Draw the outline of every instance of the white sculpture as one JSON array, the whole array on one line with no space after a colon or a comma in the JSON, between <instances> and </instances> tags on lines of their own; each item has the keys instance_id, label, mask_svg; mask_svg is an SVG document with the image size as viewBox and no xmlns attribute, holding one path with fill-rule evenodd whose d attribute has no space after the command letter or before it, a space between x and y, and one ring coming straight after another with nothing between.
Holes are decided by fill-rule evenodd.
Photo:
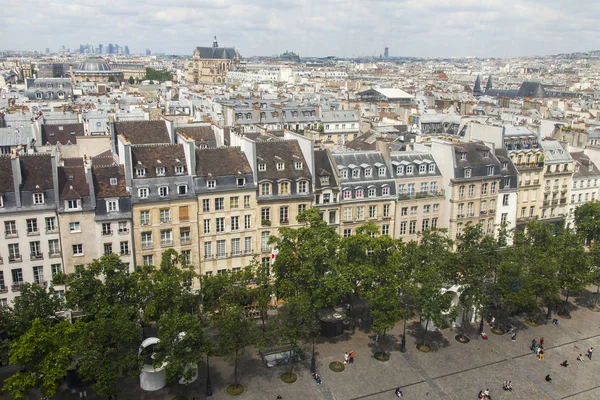
<instances>
[{"instance_id":1,"label":"white sculpture","mask_svg":"<svg viewBox=\"0 0 600 400\"><path fill-rule=\"evenodd\" d=\"M146 391L154 391L162 389L166 383L165 362L159 367L155 369L153 365L145 364L143 366L140 375L140 388ZM159 341L159 339L155 337L151 337L144 340L140 347L139 352L140 356L143 350L150 346L156 345Z\"/></svg>"}]
</instances>

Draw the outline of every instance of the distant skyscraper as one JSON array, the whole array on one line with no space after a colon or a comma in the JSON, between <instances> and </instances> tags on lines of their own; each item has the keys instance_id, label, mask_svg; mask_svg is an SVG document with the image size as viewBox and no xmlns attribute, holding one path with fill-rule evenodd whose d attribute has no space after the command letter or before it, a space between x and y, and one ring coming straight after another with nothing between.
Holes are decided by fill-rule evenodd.
<instances>
[{"instance_id":1,"label":"distant skyscraper","mask_svg":"<svg viewBox=\"0 0 600 400\"><path fill-rule=\"evenodd\" d=\"M82 44L80 44L79 51L80 54L83 54L85 51L85 46Z\"/></svg>"},{"instance_id":2,"label":"distant skyscraper","mask_svg":"<svg viewBox=\"0 0 600 400\"><path fill-rule=\"evenodd\" d=\"M146 55L149 56L153 53L151 51L148 47L146 50Z\"/></svg>"},{"instance_id":3,"label":"distant skyscraper","mask_svg":"<svg viewBox=\"0 0 600 400\"><path fill-rule=\"evenodd\" d=\"M50 49L48 48L46 48L46 53L49 53L50 51Z\"/></svg>"},{"instance_id":4,"label":"distant skyscraper","mask_svg":"<svg viewBox=\"0 0 600 400\"><path fill-rule=\"evenodd\" d=\"M129 55L130 53L129 48L126 44L124 47L124 54Z\"/></svg>"},{"instance_id":5,"label":"distant skyscraper","mask_svg":"<svg viewBox=\"0 0 600 400\"><path fill-rule=\"evenodd\" d=\"M385 59L389 58L389 48L386 46L384 50L384 58L387 58Z\"/></svg>"},{"instance_id":6,"label":"distant skyscraper","mask_svg":"<svg viewBox=\"0 0 600 400\"><path fill-rule=\"evenodd\" d=\"M102 54L103 52L103 45L101 42L98 47L99 51L99 54Z\"/></svg>"},{"instance_id":7,"label":"distant skyscraper","mask_svg":"<svg viewBox=\"0 0 600 400\"><path fill-rule=\"evenodd\" d=\"M108 47L107 52L109 54L114 54L114 47L112 43L109 43L107 47Z\"/></svg>"}]
</instances>

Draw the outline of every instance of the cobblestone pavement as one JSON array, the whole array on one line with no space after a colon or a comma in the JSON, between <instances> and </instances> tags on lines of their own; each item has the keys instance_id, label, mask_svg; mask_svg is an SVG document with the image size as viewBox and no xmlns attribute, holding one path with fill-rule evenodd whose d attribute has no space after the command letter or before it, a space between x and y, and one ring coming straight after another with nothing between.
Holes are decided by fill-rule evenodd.
<instances>
[{"instance_id":1,"label":"cobblestone pavement","mask_svg":"<svg viewBox=\"0 0 600 400\"><path fill-rule=\"evenodd\" d=\"M249 348L246 356L240 364L240 380L246 387L246 392L237 398L241 400L275 400L278 394L285 400L358 400L393 399L395 387L401 387L406 399L454 399L459 400L476 399L479 391L489 388L494 399L568 399L573 400L600 399L600 314L576 304L571 319L558 317L561 325L543 324L535 328L524 324L522 317L513 321L518 328L517 340L513 342L508 335L494 335L486 324L487 340L480 339L473 324L470 343L464 344L455 341L456 330L448 329L426 335L432 351L428 353L417 351L416 344L422 340L417 321L409 321L407 325L407 353L400 353L400 338L404 324L400 323L379 343L391 353L390 361L379 362L372 356L375 351L373 333L360 329L353 333L349 332L334 340L321 340L316 344L317 368L324 382L318 387L310 374L310 348L306 348L307 359L293 366L299 380L292 384L285 384L278 377L287 367L267 368L262 364L255 348ZM142 392L137 385L129 385L119 399L170 400L179 395L205 400L206 372L203 368L199 380L188 386L171 385L157 392ZM214 400L232 399L224 391L225 386L233 380L233 366L221 358L212 358L210 369ZM347 365L343 372L337 373L327 368L330 362L343 360L344 352L351 350L356 352L355 364ZM545 359L539 360L529 349L532 339L539 340L543 336L545 341ZM575 357L590 347L598 349L594 359L579 363ZM62 388L56 399L76 399L80 397ZM502 391L502 382L507 379L513 380L514 392ZM0 380L9 373L9 368L0 368ZM88 400L101 399L88 390ZM549 373L553 379L551 383L545 382L544 378ZM565 360L569 361L568 369L559 365ZM39 400L40 396L32 395L31 399Z\"/></svg>"}]
</instances>

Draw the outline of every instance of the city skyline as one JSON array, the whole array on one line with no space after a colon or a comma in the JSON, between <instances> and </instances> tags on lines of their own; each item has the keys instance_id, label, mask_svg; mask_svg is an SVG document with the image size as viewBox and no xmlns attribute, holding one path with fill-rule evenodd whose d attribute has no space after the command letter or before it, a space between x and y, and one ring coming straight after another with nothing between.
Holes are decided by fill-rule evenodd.
<instances>
[{"instance_id":1,"label":"city skyline","mask_svg":"<svg viewBox=\"0 0 600 400\"><path fill-rule=\"evenodd\" d=\"M599 47L587 40L581 40L582 36L594 37L600 29L594 22L600 14L600 5L591 2L584 7L565 9L562 1L554 0L544 3L534 0L500 2L495 0L482 4L473 0L451 5L441 0L411 0L331 1L323 4L308 0L301 3L287 4L266 0L246 4L238 0L188 0L171 4L156 1L123 3L112 1L102 5L87 0L73 4L60 0L53 3L35 4L30 0L18 5L9 4L0 33L14 40L1 46L3 50L36 50L68 48L75 49L78 43L105 43L106 31L110 26L112 41L128 43L132 54L144 53L146 48L151 48L153 52L184 55L190 54L196 46L209 46L215 34L221 46L236 47L242 56L270 56L291 49L302 56L332 56L347 57L380 56L388 46L390 57L495 57L504 58L588 51ZM19 19L20 11L24 7L37 10L27 19Z\"/></svg>"}]
</instances>

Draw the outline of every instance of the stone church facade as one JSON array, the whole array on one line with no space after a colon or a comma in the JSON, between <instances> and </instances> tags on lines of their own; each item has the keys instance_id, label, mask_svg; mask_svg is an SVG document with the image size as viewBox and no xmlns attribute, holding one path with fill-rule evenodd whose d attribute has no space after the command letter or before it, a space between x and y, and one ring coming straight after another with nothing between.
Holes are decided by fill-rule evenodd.
<instances>
[{"instance_id":1,"label":"stone church facade","mask_svg":"<svg viewBox=\"0 0 600 400\"><path fill-rule=\"evenodd\" d=\"M226 75L233 65L237 65L240 57L235 48L229 47L219 47L215 36L212 47L196 47L193 54L191 62L186 65L186 80L190 83L198 84L207 83L219 84L225 82Z\"/></svg>"}]
</instances>

